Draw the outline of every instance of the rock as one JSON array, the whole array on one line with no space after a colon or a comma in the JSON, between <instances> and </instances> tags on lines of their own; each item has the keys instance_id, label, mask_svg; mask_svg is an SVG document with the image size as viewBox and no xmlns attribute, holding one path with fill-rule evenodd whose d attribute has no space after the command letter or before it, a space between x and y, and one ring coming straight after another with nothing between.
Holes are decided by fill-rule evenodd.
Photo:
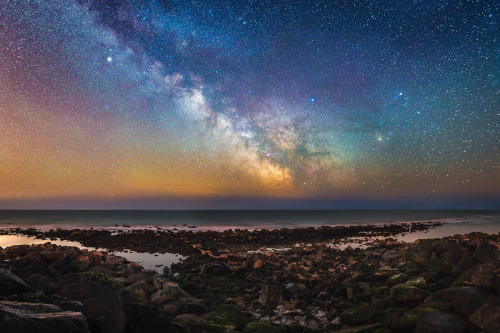
<instances>
[{"instance_id":1,"label":"rock","mask_svg":"<svg viewBox=\"0 0 500 333\"><path fill-rule=\"evenodd\" d=\"M160 276L154 276L153 279L153 285L157 290L163 289L163 284L169 282L170 282L167 278Z\"/></svg>"},{"instance_id":2,"label":"rock","mask_svg":"<svg viewBox=\"0 0 500 333\"><path fill-rule=\"evenodd\" d=\"M58 261L59 262L63 262L65 259L65 255L63 251L58 250L56 251L44 251L40 252L41 256L47 261L50 262L54 262Z\"/></svg>"},{"instance_id":3,"label":"rock","mask_svg":"<svg viewBox=\"0 0 500 333\"><path fill-rule=\"evenodd\" d=\"M386 280L387 285L392 286L406 282L408 279L408 275L404 273L397 273L388 278L387 282Z\"/></svg>"},{"instance_id":4,"label":"rock","mask_svg":"<svg viewBox=\"0 0 500 333\"><path fill-rule=\"evenodd\" d=\"M390 295L396 303L413 302L422 300L426 298L429 292L421 287L425 287L426 283L423 278L418 278L394 286L390 290Z\"/></svg>"},{"instance_id":5,"label":"rock","mask_svg":"<svg viewBox=\"0 0 500 333\"><path fill-rule=\"evenodd\" d=\"M24 293L29 292L30 288L22 279L15 275L7 269L0 269L0 295L7 295Z\"/></svg>"},{"instance_id":6,"label":"rock","mask_svg":"<svg viewBox=\"0 0 500 333\"><path fill-rule=\"evenodd\" d=\"M139 281L141 282L138 282L128 286L128 287L124 288L125 293L136 299L141 301L145 301L148 299L148 295L152 293L154 289L155 288L144 281Z\"/></svg>"},{"instance_id":7,"label":"rock","mask_svg":"<svg viewBox=\"0 0 500 333\"><path fill-rule=\"evenodd\" d=\"M454 314L434 312L435 313L427 313L421 316L416 326L415 333L463 333L467 332L467 328L466 321L460 317Z\"/></svg>"},{"instance_id":8,"label":"rock","mask_svg":"<svg viewBox=\"0 0 500 333\"><path fill-rule=\"evenodd\" d=\"M177 283L173 282L166 282L161 286L163 287L162 291L171 293L174 297L179 298L187 298L191 297L188 293L183 290Z\"/></svg>"},{"instance_id":9,"label":"rock","mask_svg":"<svg viewBox=\"0 0 500 333\"><path fill-rule=\"evenodd\" d=\"M474 253L474 258L478 261L482 263L486 263L500 258L500 245L490 240L481 240L478 244Z\"/></svg>"},{"instance_id":10,"label":"rock","mask_svg":"<svg viewBox=\"0 0 500 333\"><path fill-rule=\"evenodd\" d=\"M163 311L152 305L141 302L139 303L126 303L124 306L128 322L127 323L126 332L135 333L141 333L145 332L152 333L158 333L169 332L173 333L182 331L181 329L171 324L171 317L167 312Z\"/></svg>"},{"instance_id":11,"label":"rock","mask_svg":"<svg viewBox=\"0 0 500 333\"><path fill-rule=\"evenodd\" d=\"M485 303L488 298L488 294L480 288L476 287L465 287L463 288L457 288L453 300L453 306L454 312L463 317L467 318L475 311Z\"/></svg>"},{"instance_id":12,"label":"rock","mask_svg":"<svg viewBox=\"0 0 500 333\"><path fill-rule=\"evenodd\" d=\"M480 307L475 311L472 314L468 319L476 328L478 330L488 333L496 333L500 332L500 298L492 296L484 305Z\"/></svg>"},{"instance_id":13,"label":"rock","mask_svg":"<svg viewBox=\"0 0 500 333\"><path fill-rule=\"evenodd\" d=\"M388 264L396 264L398 263L401 256L400 257L399 251L395 250L387 250L382 256L382 261Z\"/></svg>"},{"instance_id":14,"label":"rock","mask_svg":"<svg viewBox=\"0 0 500 333\"><path fill-rule=\"evenodd\" d=\"M189 330L193 324L200 320L200 316L191 313L187 313L178 316L173 319L172 322L177 324L181 327L183 331L189 331Z\"/></svg>"},{"instance_id":15,"label":"rock","mask_svg":"<svg viewBox=\"0 0 500 333\"><path fill-rule=\"evenodd\" d=\"M76 333L90 333L84 314L78 312L64 311L55 305L39 303L16 302L12 301L0 301L0 332L5 333L25 333L40 332L63 333L69 332Z\"/></svg>"},{"instance_id":16,"label":"rock","mask_svg":"<svg viewBox=\"0 0 500 333\"><path fill-rule=\"evenodd\" d=\"M350 325L358 325L369 322L369 321L373 314L369 307L360 306L358 307L352 308L345 311L340 314L340 317L343 323L346 323Z\"/></svg>"},{"instance_id":17,"label":"rock","mask_svg":"<svg viewBox=\"0 0 500 333\"><path fill-rule=\"evenodd\" d=\"M253 267L255 269L262 268L263 264L263 261L261 259L257 259L254 264Z\"/></svg>"},{"instance_id":18,"label":"rock","mask_svg":"<svg viewBox=\"0 0 500 333\"><path fill-rule=\"evenodd\" d=\"M277 329L273 326L269 324L260 322L250 322L245 326L243 331L246 333L278 333Z\"/></svg>"},{"instance_id":19,"label":"rock","mask_svg":"<svg viewBox=\"0 0 500 333\"><path fill-rule=\"evenodd\" d=\"M377 324L371 324L353 327L346 328L339 330L333 331L336 333L374 333L380 330L382 325L379 323L375 323Z\"/></svg>"},{"instance_id":20,"label":"rock","mask_svg":"<svg viewBox=\"0 0 500 333\"><path fill-rule=\"evenodd\" d=\"M144 281L148 283L153 284L153 276L149 275L150 274L136 273L138 274L133 274L124 280L125 285L129 285L134 284L138 282Z\"/></svg>"},{"instance_id":21,"label":"rock","mask_svg":"<svg viewBox=\"0 0 500 333\"><path fill-rule=\"evenodd\" d=\"M463 248L462 253L460 260L456 263L452 269L451 274L455 276L462 274L474 264L474 259L471 253L465 248Z\"/></svg>"},{"instance_id":22,"label":"rock","mask_svg":"<svg viewBox=\"0 0 500 333\"><path fill-rule=\"evenodd\" d=\"M161 306L172 301L176 300L176 298L169 289L164 289L158 291L154 293L149 297L149 301L153 303Z\"/></svg>"},{"instance_id":23,"label":"rock","mask_svg":"<svg viewBox=\"0 0 500 333\"><path fill-rule=\"evenodd\" d=\"M494 261L496 262L479 263L471 267L465 272L455 279L451 285L452 287L457 286L464 286L473 285L480 286L486 288L495 288L500 289L499 283L500 281L500 277L497 272L500 267L500 261Z\"/></svg>"},{"instance_id":24,"label":"rock","mask_svg":"<svg viewBox=\"0 0 500 333\"><path fill-rule=\"evenodd\" d=\"M81 302L84 306L84 313L87 319L91 331L99 332L122 333L125 327L126 319L122 304L113 290L105 285L92 281L87 280L82 282L70 283L65 284L62 289L62 296L70 300L75 300Z\"/></svg>"}]
</instances>

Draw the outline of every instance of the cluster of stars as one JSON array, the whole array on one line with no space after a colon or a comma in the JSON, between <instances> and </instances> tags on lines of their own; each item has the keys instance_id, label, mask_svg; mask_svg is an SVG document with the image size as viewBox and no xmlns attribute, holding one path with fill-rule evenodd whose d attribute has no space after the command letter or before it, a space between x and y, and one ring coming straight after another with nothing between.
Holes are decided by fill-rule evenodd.
<instances>
[{"instance_id":1,"label":"cluster of stars","mask_svg":"<svg viewBox=\"0 0 500 333\"><path fill-rule=\"evenodd\" d=\"M138 195L267 195L305 197L368 196L381 190L388 195L420 196L435 193L449 196L499 193L493 182L499 176L498 140L499 80L498 4L494 0L393 3L364 0L346 1L189 1L140 1L99 2L86 0L39 2L37 6L15 0L0 7L0 149L3 196L85 194L109 191L108 195L127 193Z\"/></svg>"}]
</instances>

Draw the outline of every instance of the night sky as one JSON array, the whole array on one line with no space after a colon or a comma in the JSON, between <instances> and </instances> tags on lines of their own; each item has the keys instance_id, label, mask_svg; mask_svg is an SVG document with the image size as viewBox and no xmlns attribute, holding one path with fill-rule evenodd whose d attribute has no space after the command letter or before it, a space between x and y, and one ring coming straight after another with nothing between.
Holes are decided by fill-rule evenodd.
<instances>
[{"instance_id":1,"label":"night sky","mask_svg":"<svg viewBox=\"0 0 500 333\"><path fill-rule=\"evenodd\" d=\"M499 1L386 0L382 1L265 1L194 1L0 0L0 208L107 208L151 208L274 208L327 208L500 208L499 138L500 92L500 51L498 22L500 11Z\"/></svg>"}]
</instances>

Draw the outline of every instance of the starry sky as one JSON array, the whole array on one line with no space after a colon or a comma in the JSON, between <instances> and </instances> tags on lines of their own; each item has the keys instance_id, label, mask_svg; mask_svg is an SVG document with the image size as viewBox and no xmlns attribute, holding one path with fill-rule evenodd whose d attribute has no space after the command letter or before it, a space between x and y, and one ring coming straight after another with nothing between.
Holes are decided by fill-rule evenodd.
<instances>
[{"instance_id":1,"label":"starry sky","mask_svg":"<svg viewBox=\"0 0 500 333\"><path fill-rule=\"evenodd\" d=\"M499 137L500 93L499 28L500 6L497 1L391 0L378 1L192 0L0 0L0 208L273 208L273 203L280 208L500 208Z\"/></svg>"}]
</instances>

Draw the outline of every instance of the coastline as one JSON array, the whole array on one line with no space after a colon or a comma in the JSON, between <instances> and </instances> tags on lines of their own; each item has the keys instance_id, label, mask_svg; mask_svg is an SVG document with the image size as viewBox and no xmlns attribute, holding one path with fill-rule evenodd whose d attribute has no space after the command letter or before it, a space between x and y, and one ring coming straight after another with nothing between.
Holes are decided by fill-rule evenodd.
<instances>
[{"instance_id":1,"label":"coastline","mask_svg":"<svg viewBox=\"0 0 500 333\"><path fill-rule=\"evenodd\" d=\"M360 226L260 230L204 231L133 230L114 233L108 230L55 230L44 232L32 229L3 230L2 234L15 233L35 237L40 240L60 239L117 251L165 252L182 254L184 259L165 267L163 274L111 253L47 244L15 246L0 250L2 268L22 279L27 284L18 291L0 297L0 311L12 312L13 302L22 308L26 303L51 304L65 313L66 302L79 301L68 308L77 315L60 316L68 326L76 320L84 332L92 331L135 332L161 332L167 328L172 332L331 332L430 332L437 327L455 332L497 332L500 327L500 234L473 233L402 243L397 235L431 231L443 225L438 223L407 223L381 226L366 225ZM114 305L108 314L114 320L101 322L94 310L102 300L96 291L114 299ZM353 246L339 247L357 238ZM32 325L52 325L42 320ZM69 289L82 290L80 294L72 294Z\"/></svg>"}]
</instances>

